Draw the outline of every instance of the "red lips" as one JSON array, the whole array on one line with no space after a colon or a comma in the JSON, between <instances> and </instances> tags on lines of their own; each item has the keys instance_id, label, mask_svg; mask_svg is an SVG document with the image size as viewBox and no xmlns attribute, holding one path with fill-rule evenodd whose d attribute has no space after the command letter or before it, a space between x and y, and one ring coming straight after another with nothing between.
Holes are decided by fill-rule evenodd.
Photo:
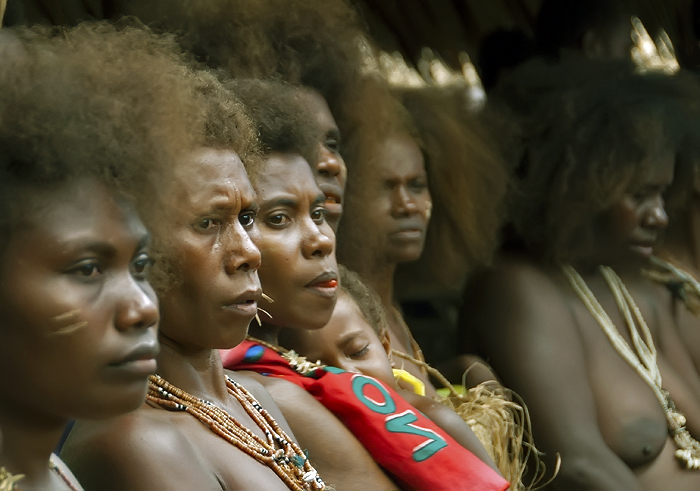
<instances>
[{"instance_id":1,"label":"red lips","mask_svg":"<svg viewBox=\"0 0 700 491\"><path fill-rule=\"evenodd\" d=\"M338 286L338 282L337 279L331 279L325 281L319 282L312 285L310 286L321 288L334 288Z\"/></svg>"}]
</instances>

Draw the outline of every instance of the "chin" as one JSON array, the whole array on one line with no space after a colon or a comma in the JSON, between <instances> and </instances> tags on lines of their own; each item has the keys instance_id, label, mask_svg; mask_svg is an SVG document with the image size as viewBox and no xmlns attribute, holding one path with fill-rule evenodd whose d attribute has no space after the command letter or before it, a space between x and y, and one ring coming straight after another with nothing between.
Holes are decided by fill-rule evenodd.
<instances>
[{"instance_id":1,"label":"chin","mask_svg":"<svg viewBox=\"0 0 700 491\"><path fill-rule=\"evenodd\" d=\"M396 263L404 263L417 261L420 257L423 250L422 246L419 248L415 248L415 250L405 250L397 252L394 256Z\"/></svg>"},{"instance_id":2,"label":"chin","mask_svg":"<svg viewBox=\"0 0 700 491\"><path fill-rule=\"evenodd\" d=\"M296 313L292 313L281 323L279 325L286 327L305 330L317 330L323 328L330 320L333 312L333 308L323 310L315 310L309 309L308 311ZM313 316L309 314L313 312Z\"/></svg>"},{"instance_id":3,"label":"chin","mask_svg":"<svg viewBox=\"0 0 700 491\"><path fill-rule=\"evenodd\" d=\"M233 348L245 340L245 338L248 333L248 327L250 323L247 323L244 328L236 328L234 333L233 327L229 332L224 332L220 337L220 339L210 344L209 348L213 350L221 350Z\"/></svg>"}]
</instances>

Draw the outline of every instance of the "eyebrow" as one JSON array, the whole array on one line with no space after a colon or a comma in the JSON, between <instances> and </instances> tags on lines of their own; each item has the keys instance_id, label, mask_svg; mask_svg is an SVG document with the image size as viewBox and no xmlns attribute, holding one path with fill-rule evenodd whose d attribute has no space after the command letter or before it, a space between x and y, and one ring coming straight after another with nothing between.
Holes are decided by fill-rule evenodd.
<instances>
[{"instance_id":1,"label":"eyebrow","mask_svg":"<svg viewBox=\"0 0 700 491\"><path fill-rule=\"evenodd\" d=\"M73 251L91 251L106 257L113 257L117 255L117 248L109 242L100 240L94 240L90 238L71 240L63 242L62 246L68 246ZM137 251L141 250L147 247L151 240L151 234L147 232L139 236L134 250Z\"/></svg>"},{"instance_id":2,"label":"eyebrow","mask_svg":"<svg viewBox=\"0 0 700 491\"><path fill-rule=\"evenodd\" d=\"M298 200L291 198L280 198L275 200L268 203L267 205L270 206L275 206L282 205L287 207L294 208L298 206Z\"/></svg>"},{"instance_id":3,"label":"eyebrow","mask_svg":"<svg viewBox=\"0 0 700 491\"><path fill-rule=\"evenodd\" d=\"M148 246L151 241L152 237L149 231L141 235L137 243L137 250L143 249L144 248Z\"/></svg>"},{"instance_id":4,"label":"eyebrow","mask_svg":"<svg viewBox=\"0 0 700 491\"><path fill-rule=\"evenodd\" d=\"M317 196L312 203L313 206L325 203L326 199L325 195L321 194L322 195Z\"/></svg>"},{"instance_id":5,"label":"eyebrow","mask_svg":"<svg viewBox=\"0 0 700 491\"><path fill-rule=\"evenodd\" d=\"M353 330L342 335L338 339L338 346L342 348L351 343L354 339L363 334L363 328L354 328Z\"/></svg>"}]
</instances>

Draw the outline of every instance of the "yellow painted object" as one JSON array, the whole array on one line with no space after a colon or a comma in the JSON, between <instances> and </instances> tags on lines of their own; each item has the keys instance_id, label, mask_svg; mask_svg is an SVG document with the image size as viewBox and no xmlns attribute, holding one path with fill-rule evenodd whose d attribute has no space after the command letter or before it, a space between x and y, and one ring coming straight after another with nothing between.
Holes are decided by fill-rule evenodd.
<instances>
[{"instance_id":1,"label":"yellow painted object","mask_svg":"<svg viewBox=\"0 0 700 491\"><path fill-rule=\"evenodd\" d=\"M413 389L416 394L423 396L425 396L425 386L422 381L417 378L408 372L402 369L392 369L394 376L397 381L404 382L410 385Z\"/></svg>"}]
</instances>

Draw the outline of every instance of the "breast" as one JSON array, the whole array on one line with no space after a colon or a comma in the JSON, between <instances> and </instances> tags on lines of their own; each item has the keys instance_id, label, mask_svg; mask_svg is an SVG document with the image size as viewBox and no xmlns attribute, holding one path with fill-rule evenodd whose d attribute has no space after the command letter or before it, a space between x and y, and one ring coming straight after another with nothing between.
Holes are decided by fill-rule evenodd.
<instances>
[{"instance_id":1,"label":"breast","mask_svg":"<svg viewBox=\"0 0 700 491\"><path fill-rule=\"evenodd\" d=\"M648 384L610 347L601 345L592 357L589 367L590 375L597 408L599 425L603 438L612 451L616 454L631 468L642 466L656 459L663 449L668 437L667 423L661 404Z\"/></svg>"}]
</instances>

